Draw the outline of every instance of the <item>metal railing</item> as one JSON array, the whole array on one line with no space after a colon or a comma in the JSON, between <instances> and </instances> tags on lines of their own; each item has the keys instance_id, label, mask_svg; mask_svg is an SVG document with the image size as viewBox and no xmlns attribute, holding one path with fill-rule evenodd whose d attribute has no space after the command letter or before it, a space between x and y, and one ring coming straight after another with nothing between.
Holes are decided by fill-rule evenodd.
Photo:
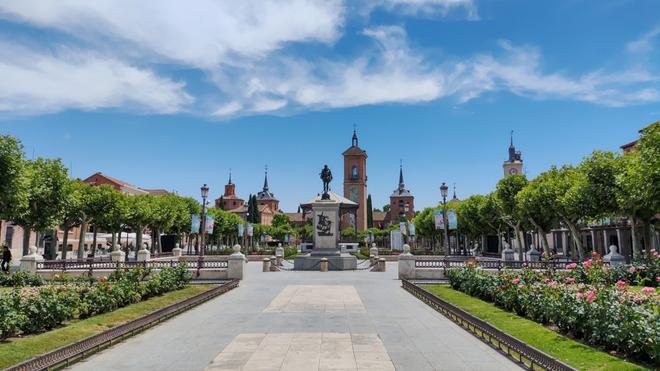
<instances>
[{"instance_id":1,"label":"metal railing","mask_svg":"<svg viewBox=\"0 0 660 371\"><path fill-rule=\"evenodd\" d=\"M469 331L484 342L500 351L516 362L521 366L530 370L541 368L548 370L554 370L567 371L576 369L545 353L514 337L505 333L488 323L445 301L421 287L405 279L402 282L402 287L407 291L424 302L431 307L462 327Z\"/></svg>"},{"instance_id":2,"label":"metal railing","mask_svg":"<svg viewBox=\"0 0 660 371\"><path fill-rule=\"evenodd\" d=\"M127 337L131 336L167 319L222 294L238 286L239 280L232 280L217 287L144 316L65 346L16 365L8 369L14 371L24 371L47 370L52 368L68 366L72 363L79 360Z\"/></svg>"},{"instance_id":3,"label":"metal railing","mask_svg":"<svg viewBox=\"0 0 660 371\"><path fill-rule=\"evenodd\" d=\"M549 269L566 269L566 266L575 262L549 261L540 261L536 262L526 261L512 261L490 260L461 261L448 259L427 259L422 257L415 259L415 268L421 268L442 269L466 267L471 264L486 269L490 269L499 270L507 268L510 269L521 269L526 268L546 270Z\"/></svg>"},{"instance_id":4,"label":"metal railing","mask_svg":"<svg viewBox=\"0 0 660 371\"><path fill-rule=\"evenodd\" d=\"M144 268L161 269L169 267L174 267L179 265L185 263L189 269L224 269L228 268L228 261L210 261L202 260L182 262L174 260L152 261L143 261L139 262L135 261L122 262L100 261L80 261L58 260L50 260L37 262L37 270L77 271L87 271L92 272L95 270L109 270L140 267Z\"/></svg>"}]
</instances>

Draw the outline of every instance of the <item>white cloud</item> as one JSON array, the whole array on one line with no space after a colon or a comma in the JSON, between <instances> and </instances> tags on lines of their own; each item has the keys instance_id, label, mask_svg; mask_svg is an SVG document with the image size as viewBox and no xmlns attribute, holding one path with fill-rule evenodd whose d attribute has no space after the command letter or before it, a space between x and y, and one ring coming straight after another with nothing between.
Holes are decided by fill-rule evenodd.
<instances>
[{"instance_id":1,"label":"white cloud","mask_svg":"<svg viewBox=\"0 0 660 371\"><path fill-rule=\"evenodd\" d=\"M470 20L478 20L478 14L476 0L381 0L377 1L369 1L366 6L367 13L378 7L381 7L393 13L401 13L406 15L425 16L425 17L437 15L445 17L452 11L462 11L466 18Z\"/></svg>"},{"instance_id":2,"label":"white cloud","mask_svg":"<svg viewBox=\"0 0 660 371\"><path fill-rule=\"evenodd\" d=\"M627 47L628 51L635 53L645 53L650 51L654 49L653 43L658 35L660 35L660 24L643 35L638 39L628 43Z\"/></svg>"},{"instance_id":3,"label":"white cloud","mask_svg":"<svg viewBox=\"0 0 660 371\"><path fill-rule=\"evenodd\" d=\"M105 42L107 38L135 45L133 52L146 51L179 63L205 68L215 67L221 63L244 64L243 58L260 59L292 42L312 42L331 43L340 36L344 15L343 3L339 0L293 0L289 1L263 0L222 1L198 0L191 3L175 0L58 0L54 1L34 0L5 0L0 3L0 16L13 19L18 18L35 25L55 28L95 42Z\"/></svg>"},{"instance_id":4,"label":"white cloud","mask_svg":"<svg viewBox=\"0 0 660 371\"><path fill-rule=\"evenodd\" d=\"M60 50L54 53L34 51L8 42L0 42L0 110L27 114L55 112L70 108L85 110L131 106L146 112L161 113L172 113L180 111L194 99L184 91L184 84L160 77L148 70L130 66L123 62L91 53L71 50Z\"/></svg>"}]
</instances>

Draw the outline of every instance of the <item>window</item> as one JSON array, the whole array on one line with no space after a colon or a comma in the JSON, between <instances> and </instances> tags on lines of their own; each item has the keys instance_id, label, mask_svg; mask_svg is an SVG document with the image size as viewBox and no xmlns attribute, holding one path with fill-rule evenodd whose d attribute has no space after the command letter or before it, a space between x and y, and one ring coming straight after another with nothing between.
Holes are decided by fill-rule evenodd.
<instances>
[{"instance_id":1,"label":"window","mask_svg":"<svg viewBox=\"0 0 660 371\"><path fill-rule=\"evenodd\" d=\"M351 171L351 179L355 180L358 179L358 170L356 165L353 165Z\"/></svg>"}]
</instances>

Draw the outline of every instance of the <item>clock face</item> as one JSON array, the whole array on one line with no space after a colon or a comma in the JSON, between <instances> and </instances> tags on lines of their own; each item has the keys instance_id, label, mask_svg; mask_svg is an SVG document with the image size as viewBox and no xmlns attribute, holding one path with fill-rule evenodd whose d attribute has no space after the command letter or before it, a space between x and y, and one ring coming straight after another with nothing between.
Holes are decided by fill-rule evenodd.
<instances>
[{"instance_id":1,"label":"clock face","mask_svg":"<svg viewBox=\"0 0 660 371\"><path fill-rule=\"evenodd\" d=\"M510 174L513 175L517 174L517 169L513 168L512 167L509 171Z\"/></svg>"}]
</instances>

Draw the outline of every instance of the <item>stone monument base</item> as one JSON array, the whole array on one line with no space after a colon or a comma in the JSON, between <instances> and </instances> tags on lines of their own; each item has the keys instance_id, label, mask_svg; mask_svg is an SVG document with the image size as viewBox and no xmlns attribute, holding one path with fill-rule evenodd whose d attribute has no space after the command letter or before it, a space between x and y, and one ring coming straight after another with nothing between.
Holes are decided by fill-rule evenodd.
<instances>
[{"instance_id":1,"label":"stone monument base","mask_svg":"<svg viewBox=\"0 0 660 371\"><path fill-rule=\"evenodd\" d=\"M314 253L294 257L294 270L313 271L320 271L320 262L322 258L326 258L328 261L328 269L332 271L351 270L355 270L357 267L357 258L353 255L344 253L327 255L315 254Z\"/></svg>"}]
</instances>

